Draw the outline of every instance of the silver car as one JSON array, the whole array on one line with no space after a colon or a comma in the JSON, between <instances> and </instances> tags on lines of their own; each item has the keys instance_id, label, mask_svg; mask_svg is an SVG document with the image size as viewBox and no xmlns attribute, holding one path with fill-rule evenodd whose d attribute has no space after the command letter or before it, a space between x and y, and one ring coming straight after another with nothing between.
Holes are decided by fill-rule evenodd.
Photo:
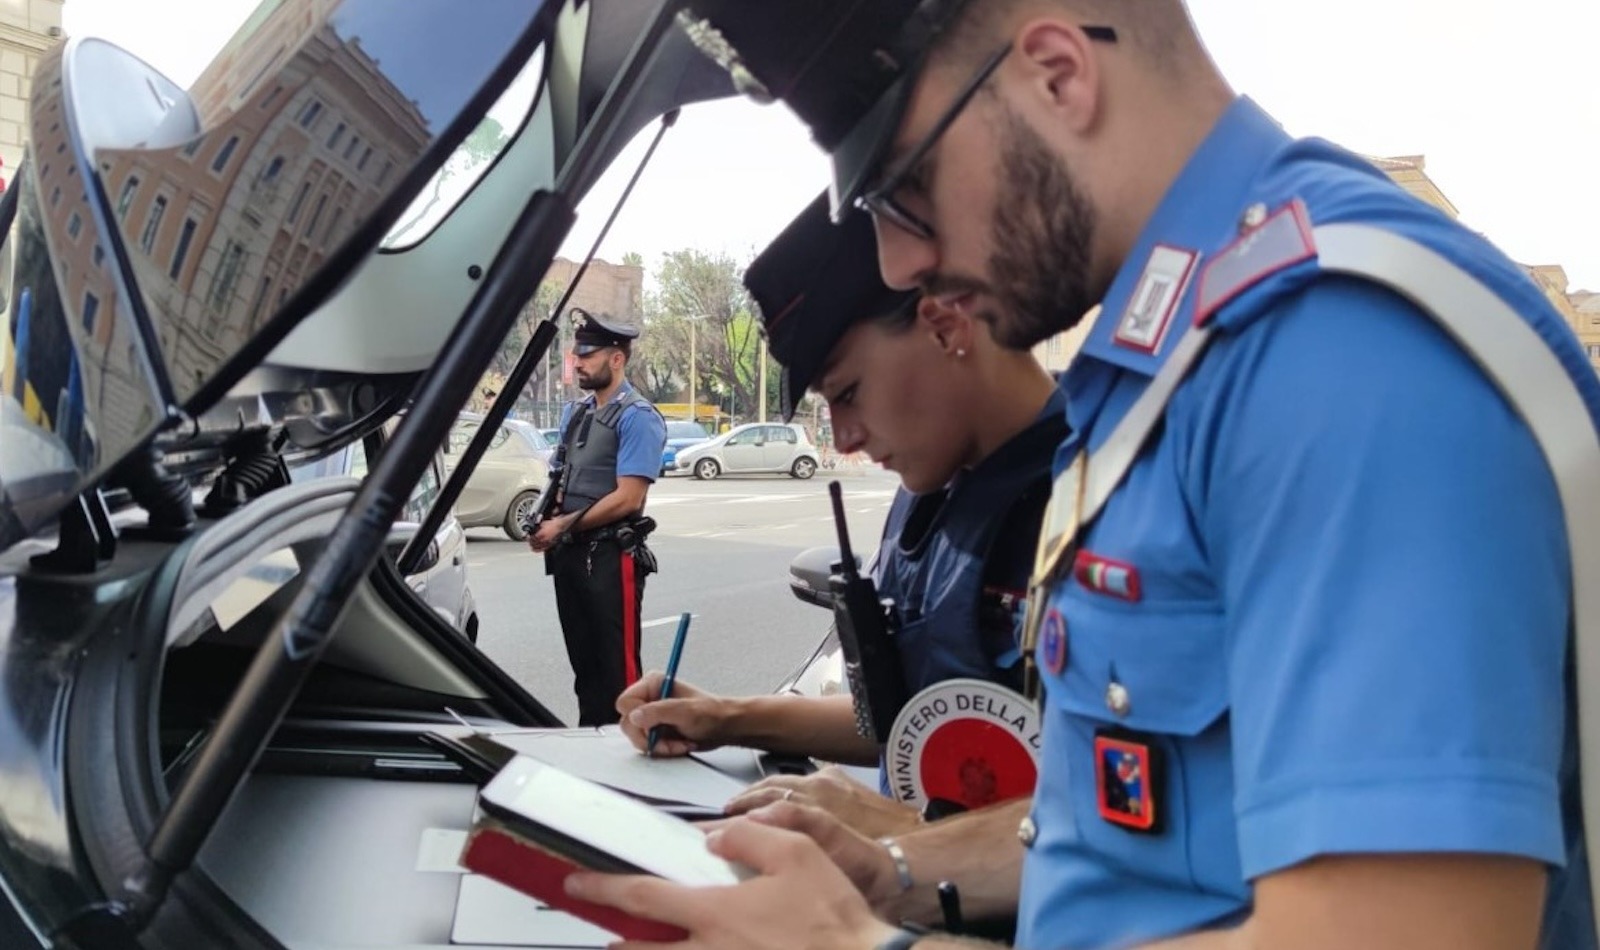
<instances>
[{"instance_id":1,"label":"silver car","mask_svg":"<svg viewBox=\"0 0 1600 950\"><path fill-rule=\"evenodd\" d=\"M819 466L819 454L801 426L793 424L750 423L738 426L708 441L679 450L674 464L678 472L691 471L699 479L712 479L722 474L785 473L797 479L810 479Z\"/></svg>"},{"instance_id":2,"label":"silver car","mask_svg":"<svg viewBox=\"0 0 1600 950\"><path fill-rule=\"evenodd\" d=\"M457 501L457 516L465 527L500 527L511 540L523 540L527 536L523 527L549 481L548 460L552 449L537 427L520 420L507 419L500 426L484 455L473 469ZM467 446L482 424L482 415L463 412L452 430L444 450L447 467L453 469Z\"/></svg>"},{"instance_id":3,"label":"silver car","mask_svg":"<svg viewBox=\"0 0 1600 950\"><path fill-rule=\"evenodd\" d=\"M466 538L463 526L455 516L446 514L416 571L405 578L407 585L443 619L476 643L479 624L474 598L466 579ZM440 491L445 478L441 457L437 454L410 495L389 537L390 553L396 557L413 535ZM363 479L369 470L363 442L353 442L318 460L290 468L291 478L297 482L327 476L348 476Z\"/></svg>"}]
</instances>

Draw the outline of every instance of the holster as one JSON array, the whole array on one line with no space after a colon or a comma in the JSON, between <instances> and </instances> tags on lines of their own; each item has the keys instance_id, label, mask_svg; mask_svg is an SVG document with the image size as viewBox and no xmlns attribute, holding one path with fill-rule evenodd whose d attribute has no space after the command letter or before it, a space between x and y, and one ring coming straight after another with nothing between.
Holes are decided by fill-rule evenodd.
<instances>
[{"instance_id":1,"label":"holster","mask_svg":"<svg viewBox=\"0 0 1600 950\"><path fill-rule=\"evenodd\" d=\"M567 536L567 543L580 544L615 541L619 548L634 556L636 568L641 575L658 572L658 561L645 542L648 537L657 527L656 521L647 515L621 521L595 529Z\"/></svg>"},{"instance_id":2,"label":"holster","mask_svg":"<svg viewBox=\"0 0 1600 950\"><path fill-rule=\"evenodd\" d=\"M656 520L647 516L642 516L620 522L614 526L619 547L633 555L636 569L642 576L657 572L659 568L657 558L645 543L648 537L657 527Z\"/></svg>"}]
</instances>

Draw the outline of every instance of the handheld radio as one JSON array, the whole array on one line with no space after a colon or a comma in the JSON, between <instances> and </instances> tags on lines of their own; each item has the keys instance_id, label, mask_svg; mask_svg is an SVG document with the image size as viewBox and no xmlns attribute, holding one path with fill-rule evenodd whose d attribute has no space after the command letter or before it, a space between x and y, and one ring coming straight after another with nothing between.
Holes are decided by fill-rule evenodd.
<instances>
[{"instance_id":1,"label":"handheld radio","mask_svg":"<svg viewBox=\"0 0 1600 950\"><path fill-rule=\"evenodd\" d=\"M840 560L829 580L836 623L859 734L880 743L886 742L896 716L909 697L897 648L891 633L892 602L880 600L873 580L860 574L849 540L840 485L836 480L829 487L840 550Z\"/></svg>"}]
</instances>

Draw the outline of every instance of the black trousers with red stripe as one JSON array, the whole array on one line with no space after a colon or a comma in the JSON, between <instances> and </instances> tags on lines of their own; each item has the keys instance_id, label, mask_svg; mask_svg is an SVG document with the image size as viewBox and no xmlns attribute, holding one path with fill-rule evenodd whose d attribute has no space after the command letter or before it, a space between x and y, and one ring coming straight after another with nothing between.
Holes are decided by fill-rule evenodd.
<instances>
[{"instance_id":1,"label":"black trousers with red stripe","mask_svg":"<svg viewBox=\"0 0 1600 950\"><path fill-rule=\"evenodd\" d=\"M547 568L554 579L558 613L574 678L574 687L579 706L579 725L588 726L615 723L619 718L614 705L619 694L641 676L640 629L644 580L631 553L622 550L615 539L589 540L577 538L546 552Z\"/></svg>"}]
</instances>

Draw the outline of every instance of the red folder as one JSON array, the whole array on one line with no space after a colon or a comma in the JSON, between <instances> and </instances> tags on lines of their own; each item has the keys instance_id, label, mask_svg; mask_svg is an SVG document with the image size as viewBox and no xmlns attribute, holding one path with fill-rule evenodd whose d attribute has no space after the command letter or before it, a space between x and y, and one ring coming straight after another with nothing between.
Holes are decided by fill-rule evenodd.
<instances>
[{"instance_id":1,"label":"red folder","mask_svg":"<svg viewBox=\"0 0 1600 950\"><path fill-rule=\"evenodd\" d=\"M689 886L729 886L751 875L751 871L711 854L700 830L680 817L522 754L515 757L480 791L475 820L459 863L467 868L628 939L677 942L688 937L680 928L627 915L615 909L572 899L563 890L566 877L578 870L631 874L651 874Z\"/></svg>"},{"instance_id":2,"label":"red folder","mask_svg":"<svg viewBox=\"0 0 1600 950\"><path fill-rule=\"evenodd\" d=\"M502 823L486 816L476 823L470 834L460 862L465 867L538 899L552 907L567 912L627 939L676 943L689 936L681 928L631 916L614 908L575 899L565 893L564 880L573 872L587 869L530 841Z\"/></svg>"}]
</instances>

